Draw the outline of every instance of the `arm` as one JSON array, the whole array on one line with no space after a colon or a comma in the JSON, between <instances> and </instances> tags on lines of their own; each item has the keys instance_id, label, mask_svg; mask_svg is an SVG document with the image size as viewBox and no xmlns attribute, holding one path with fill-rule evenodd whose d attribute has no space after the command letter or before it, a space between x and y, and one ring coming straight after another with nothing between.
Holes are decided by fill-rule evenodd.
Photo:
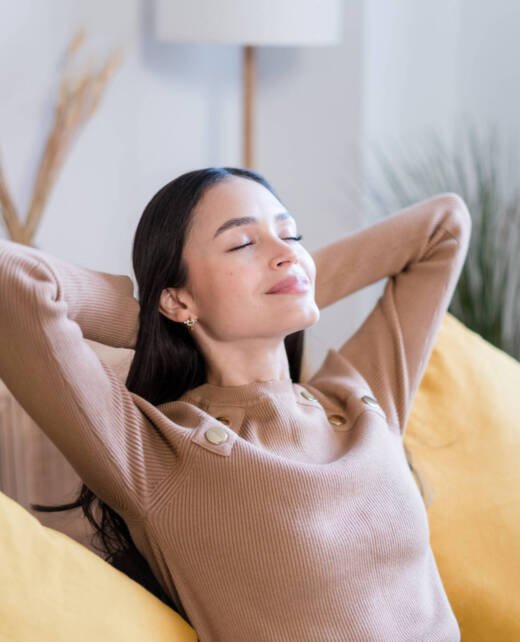
<instances>
[{"instance_id":1,"label":"arm","mask_svg":"<svg viewBox=\"0 0 520 642\"><path fill-rule=\"evenodd\" d=\"M316 263L316 301L320 309L366 286L388 277L384 290L371 313L356 332L337 351L365 378L393 426L404 433L412 403L427 366L439 329L450 303L468 251L472 223L466 204L458 195L450 192L429 198L398 211L373 225L317 250L313 256Z\"/></svg>"},{"instance_id":2,"label":"arm","mask_svg":"<svg viewBox=\"0 0 520 642\"><path fill-rule=\"evenodd\" d=\"M32 247L10 241L0 239L0 257L7 253L16 254L25 267L43 262L54 279L57 289L57 298L67 303L67 317L80 325L84 338L117 348L134 348L137 337L139 308L139 303L133 296L133 283L129 276L111 274L80 267Z\"/></svg>"},{"instance_id":3,"label":"arm","mask_svg":"<svg viewBox=\"0 0 520 642\"><path fill-rule=\"evenodd\" d=\"M10 241L0 240L0 376L20 404L65 456L86 484L101 498L117 510L142 509L149 498L150 485L157 476L172 470L174 453L138 406L142 398L129 392L109 366L101 361L83 338L90 339L117 347L133 347L136 339L139 303L132 295L132 283L129 277L102 273L77 266L38 250Z\"/></svg>"}]
</instances>

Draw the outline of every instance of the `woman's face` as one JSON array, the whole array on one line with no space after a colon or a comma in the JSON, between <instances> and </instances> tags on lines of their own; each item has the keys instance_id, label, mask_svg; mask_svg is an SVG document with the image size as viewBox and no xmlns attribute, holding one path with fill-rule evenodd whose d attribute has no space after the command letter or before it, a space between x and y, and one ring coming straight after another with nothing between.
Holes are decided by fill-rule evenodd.
<instances>
[{"instance_id":1,"label":"woman's face","mask_svg":"<svg viewBox=\"0 0 520 642\"><path fill-rule=\"evenodd\" d=\"M233 176L213 186L207 190L195 209L191 227L187 235L184 251L189 277L184 299L189 305L191 315L198 319L195 333L203 331L211 338L222 341L244 338L282 338L291 333L315 324L319 318L319 310L314 299L316 267L311 256L300 241L292 240L299 232L296 222L272 193L254 180ZM308 288L304 293L266 294L279 280L291 275L302 276L308 283ZM230 219L239 219L244 217L254 217L258 220L238 225L229 223ZM281 213L285 213L284 217L275 218Z\"/></svg>"}]
</instances>

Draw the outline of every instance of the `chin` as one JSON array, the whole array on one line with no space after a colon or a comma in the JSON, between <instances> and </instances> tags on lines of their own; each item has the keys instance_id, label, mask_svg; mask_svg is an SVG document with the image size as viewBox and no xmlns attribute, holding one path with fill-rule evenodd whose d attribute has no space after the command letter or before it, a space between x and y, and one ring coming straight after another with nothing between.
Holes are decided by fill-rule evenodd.
<instances>
[{"instance_id":1,"label":"chin","mask_svg":"<svg viewBox=\"0 0 520 642\"><path fill-rule=\"evenodd\" d=\"M316 305L315 309L311 311L302 319L300 324L293 330L291 330L291 333L295 332L309 328L313 326L318 322L320 317L320 312Z\"/></svg>"},{"instance_id":2,"label":"chin","mask_svg":"<svg viewBox=\"0 0 520 642\"><path fill-rule=\"evenodd\" d=\"M316 312L312 318L310 319L308 325L305 327L311 327L317 324L320 318L320 312L318 308L316 308Z\"/></svg>"}]
</instances>

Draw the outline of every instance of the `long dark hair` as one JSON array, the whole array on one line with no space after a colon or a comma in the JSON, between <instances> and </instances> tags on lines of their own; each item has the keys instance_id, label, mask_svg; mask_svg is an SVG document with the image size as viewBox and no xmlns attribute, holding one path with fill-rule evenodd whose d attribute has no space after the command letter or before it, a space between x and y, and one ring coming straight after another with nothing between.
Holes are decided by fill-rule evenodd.
<instances>
[{"instance_id":1,"label":"long dark hair","mask_svg":"<svg viewBox=\"0 0 520 642\"><path fill-rule=\"evenodd\" d=\"M132 258L139 294L139 326L133 359L125 382L127 388L156 405L178 399L184 392L205 383L205 363L188 327L181 323L172 322L158 310L161 291L166 287L179 288L186 284L188 275L183 256L183 250L195 207L207 189L231 176L243 177L260 183L282 202L268 181L256 171L230 167L211 167L185 173L163 186L152 198L145 208L137 226L133 241ZM147 561L136 548L126 524L119 514L95 495L83 482L78 496L75 502L53 506L30 504L34 510L49 512L68 510L80 507L94 529L92 546L103 554L106 561L139 583L176 611L176 608L153 574ZM300 382L304 341L304 329L284 337L291 379Z\"/></svg>"}]
</instances>

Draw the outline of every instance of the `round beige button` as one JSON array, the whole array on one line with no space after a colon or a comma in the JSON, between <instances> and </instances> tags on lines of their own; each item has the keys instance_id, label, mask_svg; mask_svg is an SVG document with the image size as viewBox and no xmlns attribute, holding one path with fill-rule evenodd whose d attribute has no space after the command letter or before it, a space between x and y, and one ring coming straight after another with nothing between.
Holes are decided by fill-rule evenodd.
<instances>
[{"instance_id":1,"label":"round beige button","mask_svg":"<svg viewBox=\"0 0 520 642\"><path fill-rule=\"evenodd\" d=\"M230 425L230 421L228 417L224 416L220 416L216 418L219 421L225 424L226 425Z\"/></svg>"},{"instance_id":2,"label":"round beige button","mask_svg":"<svg viewBox=\"0 0 520 642\"><path fill-rule=\"evenodd\" d=\"M215 444L220 444L227 440L228 436L225 430L219 427L212 427L205 432L205 437L208 442Z\"/></svg>"},{"instance_id":3,"label":"round beige button","mask_svg":"<svg viewBox=\"0 0 520 642\"><path fill-rule=\"evenodd\" d=\"M345 417L341 415L337 414L330 414L332 415L328 415L328 419L331 424L336 425L341 425L345 423L346 421Z\"/></svg>"},{"instance_id":4,"label":"round beige button","mask_svg":"<svg viewBox=\"0 0 520 642\"><path fill-rule=\"evenodd\" d=\"M316 397L311 393L305 390L303 390L299 392L303 397L309 400L316 400Z\"/></svg>"},{"instance_id":5,"label":"round beige button","mask_svg":"<svg viewBox=\"0 0 520 642\"><path fill-rule=\"evenodd\" d=\"M368 405L370 405L374 407L379 407L379 402L378 404L377 400L370 396L366 395L361 398L364 403Z\"/></svg>"}]
</instances>

